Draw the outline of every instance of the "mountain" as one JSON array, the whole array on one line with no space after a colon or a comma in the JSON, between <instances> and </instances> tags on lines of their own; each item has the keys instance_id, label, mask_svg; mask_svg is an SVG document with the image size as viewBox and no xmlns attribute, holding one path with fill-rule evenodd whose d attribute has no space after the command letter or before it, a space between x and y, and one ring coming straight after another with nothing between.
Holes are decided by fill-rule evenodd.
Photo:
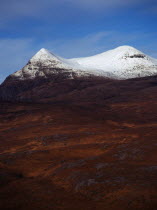
<instances>
[{"instance_id":1,"label":"mountain","mask_svg":"<svg viewBox=\"0 0 157 210\"><path fill-rule=\"evenodd\" d=\"M9 79L22 80L33 79L37 77L41 77L48 78L46 77L56 76L61 74L68 78L73 78L74 76L73 74L75 73L81 74L81 70L78 69L77 72L74 70L76 65L77 65L77 69L79 66L75 61L70 61L69 63L68 59L65 59L55 55L47 50L43 48L38 52L36 53L22 69L12 74L7 80Z\"/></svg>"},{"instance_id":2,"label":"mountain","mask_svg":"<svg viewBox=\"0 0 157 210\"><path fill-rule=\"evenodd\" d=\"M33 79L37 77L44 77L46 78L50 76L58 75L61 73L67 77L72 79L76 74L79 78L85 75L89 75L104 76L109 78L120 79L126 79L140 77L151 76L157 74L157 60L150 57L146 55L140 51L132 47L128 46L122 46L117 48L94 56L82 58L66 59L60 57L55 55L47 50L43 48L32 57L29 61L25 67L11 75L11 78L23 80L26 79Z\"/></svg>"},{"instance_id":3,"label":"mountain","mask_svg":"<svg viewBox=\"0 0 157 210\"><path fill-rule=\"evenodd\" d=\"M12 103L0 102L0 140L1 144L0 151L0 209L5 210L34 210L38 209L43 210L111 210L157 210L157 204L157 108L157 79L154 77L149 77L129 80L80 80L73 79L61 81L57 83L46 81L35 88L20 93L17 97L30 97L42 100L46 100L45 96L54 103ZM21 81L21 87L19 84L19 89L23 88L25 81ZM30 83L27 80L27 87Z\"/></svg>"},{"instance_id":4,"label":"mountain","mask_svg":"<svg viewBox=\"0 0 157 210\"><path fill-rule=\"evenodd\" d=\"M89 70L93 70L94 73L98 70L103 70L101 71L112 73L116 79L127 79L132 78L149 76L156 75L157 73L157 59L152 58L146 55L140 51L132 47L128 46L122 46L115 49L93 56L85 58L81 58L71 59L71 61L78 62L82 67L82 69Z\"/></svg>"},{"instance_id":5,"label":"mountain","mask_svg":"<svg viewBox=\"0 0 157 210\"><path fill-rule=\"evenodd\" d=\"M40 50L28 63L23 69L8 77L0 87L0 111L0 209L28 210L59 210L67 209L84 210L156 210L157 206L157 114L157 76L153 76L128 79L116 79L94 76L104 71L95 69L97 65L90 71L88 59L100 65L98 69L103 69L103 65L114 66L109 58L117 62L118 74L122 71L128 73L127 69L121 64L126 64L127 68L131 67L135 61L144 63L150 73L156 61L141 53L135 51L131 48L129 54L124 54L125 50L117 49L93 57L68 60L56 56L44 49ZM136 72L136 68L131 71ZM81 71L78 66L81 66Z\"/></svg>"},{"instance_id":6,"label":"mountain","mask_svg":"<svg viewBox=\"0 0 157 210\"><path fill-rule=\"evenodd\" d=\"M56 55L43 48L33 56L25 66L20 70L14 73L7 77L5 81L0 86L0 99L3 100L30 100L28 101L36 100L40 101L44 98L52 98L54 93L56 94L64 93L69 90L75 90L77 84L82 80L91 80L95 81L100 80L105 82L109 79L123 80L135 78L139 78L149 76L157 75L157 60L148 56L144 54L140 51L132 47L128 46L122 46L117 48L94 56L82 58L65 59ZM55 85L59 83L59 87Z\"/></svg>"}]
</instances>

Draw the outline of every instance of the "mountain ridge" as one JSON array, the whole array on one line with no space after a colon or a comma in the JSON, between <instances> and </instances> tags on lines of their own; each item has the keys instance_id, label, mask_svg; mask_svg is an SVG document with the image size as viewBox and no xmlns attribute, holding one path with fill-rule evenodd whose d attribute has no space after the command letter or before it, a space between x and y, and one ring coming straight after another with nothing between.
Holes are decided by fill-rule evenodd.
<instances>
[{"instance_id":1,"label":"mountain ridge","mask_svg":"<svg viewBox=\"0 0 157 210\"><path fill-rule=\"evenodd\" d=\"M22 69L8 76L5 80L0 86L0 100L12 100L43 101L47 101L47 97L50 97L50 102L54 92L57 94L63 93L62 89L65 89L65 95L66 90L75 92L76 88L80 88L79 86L82 82L86 87L93 82L94 83L98 81L105 84L109 80L120 80L137 79L142 77L157 76L157 60L150 57L146 55L140 51L132 47L128 46L122 46L117 48L94 56L83 58L65 59L54 54L43 48L34 55ZM78 87L74 85L78 83ZM57 84L60 86L55 86ZM57 91L56 87L59 89ZM65 83L67 86L66 88Z\"/></svg>"},{"instance_id":2,"label":"mountain ridge","mask_svg":"<svg viewBox=\"0 0 157 210\"><path fill-rule=\"evenodd\" d=\"M36 76L45 77L49 74L53 74L55 69L59 70L62 69L67 72L67 71L75 74L79 77L86 75L102 76L115 79L127 79L139 77L152 76L157 74L157 59L151 57L146 55L140 51L130 46L122 46L93 56L87 57L76 58L68 59L63 58L52 53L44 48L43 48L36 53L22 69L12 74L11 76L21 80L26 79L32 79L36 77ZM72 73L68 78L73 78ZM55 74L57 73L55 70Z\"/></svg>"}]
</instances>

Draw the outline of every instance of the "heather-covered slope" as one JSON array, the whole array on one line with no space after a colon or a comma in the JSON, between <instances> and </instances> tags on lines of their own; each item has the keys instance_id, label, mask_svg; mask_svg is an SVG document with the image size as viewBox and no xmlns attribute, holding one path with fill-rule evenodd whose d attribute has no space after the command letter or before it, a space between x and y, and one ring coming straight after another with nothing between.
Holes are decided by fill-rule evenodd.
<instances>
[{"instance_id":1,"label":"heather-covered slope","mask_svg":"<svg viewBox=\"0 0 157 210\"><path fill-rule=\"evenodd\" d=\"M107 210L111 209L116 210L128 210L135 209L140 210L157 209L157 186L156 182L157 176L157 107L157 79L148 77L150 78L121 81L96 81L78 81L77 86L73 86L68 83L60 83L62 90L66 87L74 87L66 93L57 92L59 85L58 83L55 89L57 94L50 98L53 99L53 104L29 103L0 103L0 141L1 145L0 150L0 208L4 209L25 210L44 209L93 210Z\"/></svg>"},{"instance_id":2,"label":"heather-covered slope","mask_svg":"<svg viewBox=\"0 0 157 210\"><path fill-rule=\"evenodd\" d=\"M72 104L85 102L90 102L100 104L108 99L117 100L127 100L127 96L133 97L135 101L146 95L151 97L151 90L154 95L156 88L157 80L155 76L153 77L148 77L135 79L125 80L113 80L101 77L81 78L74 79L72 80L60 78L59 77L54 80L50 78L51 79L43 79L43 78L31 80L23 81L14 81L14 83L10 83L1 86L0 90L3 97L0 99L3 101L10 101L15 102L20 101L27 102L58 103L68 103ZM133 92L135 94L130 94Z\"/></svg>"}]
</instances>

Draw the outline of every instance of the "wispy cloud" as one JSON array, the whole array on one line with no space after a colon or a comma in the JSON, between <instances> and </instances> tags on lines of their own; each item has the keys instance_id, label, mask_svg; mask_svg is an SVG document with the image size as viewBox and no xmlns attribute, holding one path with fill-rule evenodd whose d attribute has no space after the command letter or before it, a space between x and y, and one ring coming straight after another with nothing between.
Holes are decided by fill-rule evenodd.
<instances>
[{"instance_id":1,"label":"wispy cloud","mask_svg":"<svg viewBox=\"0 0 157 210\"><path fill-rule=\"evenodd\" d=\"M87 56L98 53L102 50L102 43L104 43L105 38L107 41L108 37L113 33L110 31L104 31L100 32L87 35L83 37L68 39L64 40L58 39L60 40L54 40L47 43L46 41L45 46L52 51L53 51L64 57L70 58L72 57L76 57Z\"/></svg>"},{"instance_id":2,"label":"wispy cloud","mask_svg":"<svg viewBox=\"0 0 157 210\"><path fill-rule=\"evenodd\" d=\"M26 0L28 1L22 0L1 0L0 7L0 20L9 20L13 18L25 17L46 18L55 17L62 18L62 16L70 16L73 10L81 10L86 12L89 13L94 12L92 11L98 12L102 11L105 14L109 12L109 11L113 9L117 9L117 10L121 8L134 6L140 4L140 3L144 4L146 2L153 1L151 0L43 0ZM57 19L54 20L57 21Z\"/></svg>"},{"instance_id":3,"label":"wispy cloud","mask_svg":"<svg viewBox=\"0 0 157 210\"><path fill-rule=\"evenodd\" d=\"M29 57L34 54L32 47L32 43L34 42L30 39L0 39L0 66L1 64L0 73L0 82L2 82L6 76L18 70L27 62Z\"/></svg>"},{"instance_id":4,"label":"wispy cloud","mask_svg":"<svg viewBox=\"0 0 157 210\"><path fill-rule=\"evenodd\" d=\"M156 4L152 6L152 5L148 8L146 8L143 12L143 13L148 15L148 14L152 13L150 14L155 15L157 14L157 1Z\"/></svg>"},{"instance_id":5,"label":"wispy cloud","mask_svg":"<svg viewBox=\"0 0 157 210\"><path fill-rule=\"evenodd\" d=\"M67 2L69 2L74 5L78 6L84 9L86 9L90 8L95 10L100 9L98 10L102 9L106 11L105 12L109 9L113 9L118 8L116 9L123 7L131 6L136 5L142 2L146 2L148 0L108 0L110 1L106 0L73 0L75 1L71 0L67 0Z\"/></svg>"},{"instance_id":6,"label":"wispy cloud","mask_svg":"<svg viewBox=\"0 0 157 210\"><path fill-rule=\"evenodd\" d=\"M129 32L123 33L116 31L104 31L100 32L87 35L83 37L63 40L59 39L60 40L53 40L49 42L45 42L44 45L47 48L51 51L58 54L58 55L69 58L74 57L80 57L89 56L103 52L113 48L115 48L121 45L130 45L136 48L140 48L138 49L145 52L143 53L149 53L152 57L155 53L157 48L157 43L152 43L153 37L157 35L153 33L146 33L137 31L130 33Z\"/></svg>"}]
</instances>

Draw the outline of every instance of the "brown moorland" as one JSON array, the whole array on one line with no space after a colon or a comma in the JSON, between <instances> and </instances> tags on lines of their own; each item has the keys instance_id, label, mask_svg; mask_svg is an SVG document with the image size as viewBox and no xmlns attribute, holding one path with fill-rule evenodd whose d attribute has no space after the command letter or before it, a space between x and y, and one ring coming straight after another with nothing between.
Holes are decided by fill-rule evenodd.
<instances>
[{"instance_id":1,"label":"brown moorland","mask_svg":"<svg viewBox=\"0 0 157 210\"><path fill-rule=\"evenodd\" d=\"M18 98L25 100L25 102L0 102L0 109L0 209L27 210L42 209L54 209L81 210L85 209L94 210L121 210L134 209L153 210L157 209L157 82L156 77L120 81L104 80L82 80L72 81L66 80L55 84L51 82L43 83L37 86L19 93Z\"/></svg>"}]
</instances>

